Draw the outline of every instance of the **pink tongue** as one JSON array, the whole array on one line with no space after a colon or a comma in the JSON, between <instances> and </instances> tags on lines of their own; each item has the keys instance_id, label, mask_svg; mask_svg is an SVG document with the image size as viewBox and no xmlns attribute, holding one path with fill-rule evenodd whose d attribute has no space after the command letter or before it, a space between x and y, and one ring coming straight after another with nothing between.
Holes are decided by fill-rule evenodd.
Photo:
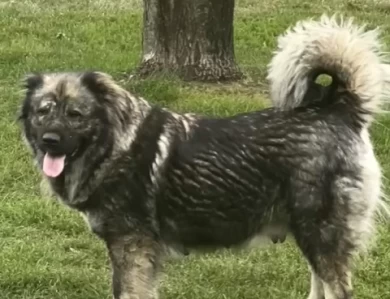
<instances>
[{"instance_id":1,"label":"pink tongue","mask_svg":"<svg viewBox=\"0 0 390 299\"><path fill-rule=\"evenodd\" d=\"M57 157L53 157L46 153L44 157L43 164L43 171L46 176L51 177L55 177L59 176L62 172L64 168L65 155L63 156Z\"/></svg>"}]
</instances>

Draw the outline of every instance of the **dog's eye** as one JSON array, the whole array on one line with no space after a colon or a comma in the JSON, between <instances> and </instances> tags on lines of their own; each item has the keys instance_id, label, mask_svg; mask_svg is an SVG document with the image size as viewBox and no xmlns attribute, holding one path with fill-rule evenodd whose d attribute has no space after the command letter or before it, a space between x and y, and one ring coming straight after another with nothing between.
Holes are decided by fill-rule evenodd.
<instances>
[{"instance_id":1,"label":"dog's eye","mask_svg":"<svg viewBox=\"0 0 390 299\"><path fill-rule=\"evenodd\" d=\"M74 118L81 117L82 115L82 113L80 111L76 110L68 110L67 113L68 116Z\"/></svg>"},{"instance_id":2,"label":"dog's eye","mask_svg":"<svg viewBox=\"0 0 390 299\"><path fill-rule=\"evenodd\" d=\"M42 116L48 114L50 111L50 106L46 105L48 106L43 106L37 109L37 113Z\"/></svg>"}]
</instances>

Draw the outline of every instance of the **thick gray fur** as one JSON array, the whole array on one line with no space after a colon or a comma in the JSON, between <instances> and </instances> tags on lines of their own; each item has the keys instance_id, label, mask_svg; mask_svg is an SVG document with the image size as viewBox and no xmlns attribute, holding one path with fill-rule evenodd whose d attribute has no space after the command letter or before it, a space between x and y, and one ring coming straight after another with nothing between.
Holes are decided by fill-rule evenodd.
<instances>
[{"instance_id":1,"label":"thick gray fur","mask_svg":"<svg viewBox=\"0 0 390 299\"><path fill-rule=\"evenodd\" d=\"M310 265L312 275L309 299L352 299L352 257L366 248L373 235L377 210L387 207L381 198L381 169L374 153L368 129L386 94L390 71L384 62L377 31L365 31L348 20L340 21L324 16L318 21L302 21L279 38L279 45L269 69L273 108L222 118L212 118L189 114L178 114L152 105L122 88L107 74L97 72L41 74L31 75L25 80L26 94L20 116L24 138L41 170L44 154L66 155L65 169L58 178L45 178L54 194L65 204L82 213L94 233L105 241L112 264L113 276L114 299L154 299L158 297L158 273L162 255L170 248L185 254L192 250L226 248L245 246L260 235L272 236L277 231L290 233ZM53 131L65 141L54 146L43 142L41 135ZM322 73L328 73L333 80L329 87L315 84L316 76Z\"/></svg>"}]
</instances>

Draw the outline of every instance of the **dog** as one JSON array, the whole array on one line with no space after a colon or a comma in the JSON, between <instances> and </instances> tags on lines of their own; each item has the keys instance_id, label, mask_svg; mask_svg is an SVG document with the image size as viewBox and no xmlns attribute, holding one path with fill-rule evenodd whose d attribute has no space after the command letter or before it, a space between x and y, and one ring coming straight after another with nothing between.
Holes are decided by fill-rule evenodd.
<instances>
[{"instance_id":1,"label":"dog","mask_svg":"<svg viewBox=\"0 0 390 299\"><path fill-rule=\"evenodd\" d=\"M381 195L381 168L374 154L369 134L369 128L388 93L388 71L377 30L366 30L350 20L340 20L336 17L323 16L318 20L302 20L279 37L277 49L267 69L273 107L224 118L215 118L192 114L178 114L151 104L120 87L109 75L101 72L31 74L24 80L25 96L20 109L21 132L38 168L54 193L63 203L83 214L92 231L106 244L112 267L112 286L114 299L138 298L147 299L158 298L158 276L160 265L167 248L183 253L194 250L242 247L251 242L255 237L275 231L288 231L307 260L311 273L310 299L349 299L353 298L352 277L352 258L367 246L373 235L378 212L387 206ZM327 87L315 82L319 74L328 74L333 80Z\"/></svg>"}]
</instances>

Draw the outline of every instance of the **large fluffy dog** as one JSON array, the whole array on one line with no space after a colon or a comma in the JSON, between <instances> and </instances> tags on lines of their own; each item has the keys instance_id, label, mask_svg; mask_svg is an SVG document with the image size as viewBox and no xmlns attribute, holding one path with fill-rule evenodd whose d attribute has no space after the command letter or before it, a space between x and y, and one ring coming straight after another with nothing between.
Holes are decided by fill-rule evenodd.
<instances>
[{"instance_id":1,"label":"large fluffy dog","mask_svg":"<svg viewBox=\"0 0 390 299\"><path fill-rule=\"evenodd\" d=\"M151 105L120 87L106 74L96 72L39 74L26 78L26 95L21 111L21 120L25 139L31 148L38 166L54 192L67 205L84 214L92 229L107 245L113 269L113 292L116 299L141 298L157 298L157 272L162 253L167 248L182 250L205 247L211 248L243 246L254 237L276 227L288 230L307 259L312 272L310 299L352 299L351 270L351 256L362 249L373 231L375 213L381 205L381 171L373 152L368 130L385 94L387 68L384 64L376 31L365 31L348 21L337 22L334 18L323 17L320 21L302 21L279 39L278 49L270 65L269 72L274 108L223 118L208 118L188 114L180 115ZM334 79L328 87L315 84L316 77L324 72Z\"/></svg>"}]
</instances>

